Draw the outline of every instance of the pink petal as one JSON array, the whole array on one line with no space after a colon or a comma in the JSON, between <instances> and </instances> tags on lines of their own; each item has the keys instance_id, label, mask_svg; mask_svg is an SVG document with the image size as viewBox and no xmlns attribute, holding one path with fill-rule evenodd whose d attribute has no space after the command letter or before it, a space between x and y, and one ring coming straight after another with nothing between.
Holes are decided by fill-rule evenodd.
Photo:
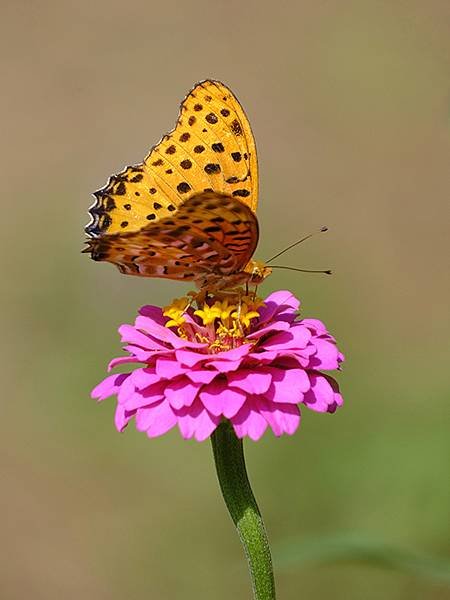
<instances>
[{"instance_id":1,"label":"pink petal","mask_svg":"<svg viewBox=\"0 0 450 600\"><path fill-rule=\"evenodd\" d=\"M211 415L205 410L197 421L197 426L195 436L196 441L201 442L209 438L220 422L220 418L215 417Z\"/></svg>"},{"instance_id":2,"label":"pink petal","mask_svg":"<svg viewBox=\"0 0 450 600\"><path fill-rule=\"evenodd\" d=\"M317 412L328 412L328 407L334 404L334 391L329 382L325 377L320 374L311 373L309 377L311 382L311 389L305 394L304 403L309 408Z\"/></svg>"},{"instance_id":3,"label":"pink petal","mask_svg":"<svg viewBox=\"0 0 450 600\"><path fill-rule=\"evenodd\" d=\"M328 407L328 412L335 412L337 408L343 406L343 398L340 392L338 383L332 377L327 375L323 375L326 379L332 388L334 393L334 400L333 404Z\"/></svg>"},{"instance_id":4,"label":"pink petal","mask_svg":"<svg viewBox=\"0 0 450 600\"><path fill-rule=\"evenodd\" d=\"M140 431L146 431L149 437L157 437L165 433L177 424L177 419L169 403L165 401L163 401L153 406L141 408L137 411L136 420L136 428Z\"/></svg>"},{"instance_id":5,"label":"pink petal","mask_svg":"<svg viewBox=\"0 0 450 600\"><path fill-rule=\"evenodd\" d=\"M287 365L287 368L299 368L305 369L310 366L310 356L314 354L316 351L315 347L308 345L307 347L302 349L296 350L291 350L283 352L279 352L276 361L276 366L283 366Z\"/></svg>"},{"instance_id":6,"label":"pink petal","mask_svg":"<svg viewBox=\"0 0 450 600\"><path fill-rule=\"evenodd\" d=\"M93 389L91 393L91 397L100 401L105 399L115 394L117 394L121 386L130 374L117 374L111 375L107 377Z\"/></svg>"},{"instance_id":7,"label":"pink petal","mask_svg":"<svg viewBox=\"0 0 450 600\"><path fill-rule=\"evenodd\" d=\"M279 356L280 352L276 350L264 351L263 349L260 351L256 351L249 354L249 358L254 360L261 364L269 364L273 362Z\"/></svg>"},{"instance_id":8,"label":"pink petal","mask_svg":"<svg viewBox=\"0 0 450 600\"><path fill-rule=\"evenodd\" d=\"M192 367L208 359L209 355L205 354L207 353L194 352L187 350L180 349L175 352L176 359L182 364L188 367Z\"/></svg>"},{"instance_id":9,"label":"pink petal","mask_svg":"<svg viewBox=\"0 0 450 600\"><path fill-rule=\"evenodd\" d=\"M154 339L149 337L149 342L154 348L151 350L146 350L139 347L133 344L128 344L124 346L124 350L135 356L138 362L148 362L155 356L168 351L167 346L160 344L155 342Z\"/></svg>"},{"instance_id":10,"label":"pink petal","mask_svg":"<svg viewBox=\"0 0 450 600\"><path fill-rule=\"evenodd\" d=\"M255 331L247 336L248 339L254 340L259 339L265 335L273 332L280 331L284 331L289 329L290 327L289 323L282 321L271 322L271 323L265 327L259 328Z\"/></svg>"},{"instance_id":11,"label":"pink petal","mask_svg":"<svg viewBox=\"0 0 450 600\"><path fill-rule=\"evenodd\" d=\"M177 424L177 418L169 404L163 401L156 409L153 421L147 430L147 434L150 439L164 434L171 429Z\"/></svg>"},{"instance_id":12,"label":"pink petal","mask_svg":"<svg viewBox=\"0 0 450 600\"><path fill-rule=\"evenodd\" d=\"M132 410L153 404L160 401L164 398L164 394L166 382L157 382L142 390L137 390L126 399L123 403L127 410Z\"/></svg>"},{"instance_id":13,"label":"pink petal","mask_svg":"<svg viewBox=\"0 0 450 600\"><path fill-rule=\"evenodd\" d=\"M168 383L165 388L165 397L170 403L173 408L178 409L182 408L184 406L190 406L194 401L197 396L198 391L201 387L201 384L197 383L192 383L186 376L182 376Z\"/></svg>"},{"instance_id":14,"label":"pink petal","mask_svg":"<svg viewBox=\"0 0 450 600\"><path fill-rule=\"evenodd\" d=\"M201 401L211 414L215 416L223 415L228 418L234 416L242 406L246 399L246 395L238 390L233 390L228 388L226 381L222 380L218 380L212 382L201 391L199 395Z\"/></svg>"},{"instance_id":15,"label":"pink petal","mask_svg":"<svg viewBox=\"0 0 450 600\"><path fill-rule=\"evenodd\" d=\"M303 366L301 362L301 354L303 354L303 351L299 352L290 351L289 353L281 353L273 363L272 366L276 368L280 368L284 370L291 369L300 369L304 370ZM314 347L311 352L313 353L315 352ZM309 358L306 363L309 364Z\"/></svg>"},{"instance_id":16,"label":"pink petal","mask_svg":"<svg viewBox=\"0 0 450 600\"><path fill-rule=\"evenodd\" d=\"M156 359L156 372L158 376L163 378L170 379L179 375L183 374L187 372L188 368L181 365L175 358L164 357L160 357Z\"/></svg>"},{"instance_id":17,"label":"pink petal","mask_svg":"<svg viewBox=\"0 0 450 600\"><path fill-rule=\"evenodd\" d=\"M109 373L113 368L114 368L119 365L131 363L135 363L140 362L135 356L122 356L124 357L119 357L111 360L109 363L107 369Z\"/></svg>"},{"instance_id":18,"label":"pink petal","mask_svg":"<svg viewBox=\"0 0 450 600\"><path fill-rule=\"evenodd\" d=\"M295 314L298 310L300 303L290 291L279 291L271 294L264 300L265 306L261 307L258 311L260 314L260 323L264 323L271 320L280 313L290 313Z\"/></svg>"},{"instance_id":19,"label":"pink petal","mask_svg":"<svg viewBox=\"0 0 450 600\"><path fill-rule=\"evenodd\" d=\"M146 317L150 318L151 320L155 322L159 325L164 326L169 319L163 315L161 308L153 305L145 305L139 309L139 314Z\"/></svg>"},{"instance_id":20,"label":"pink petal","mask_svg":"<svg viewBox=\"0 0 450 600\"><path fill-rule=\"evenodd\" d=\"M138 368L133 371L131 375L131 379L136 388L141 390L155 383L160 381L161 378L155 373L153 369L149 368Z\"/></svg>"},{"instance_id":21,"label":"pink petal","mask_svg":"<svg viewBox=\"0 0 450 600\"><path fill-rule=\"evenodd\" d=\"M213 360L208 362L208 366L217 369L221 373L226 373L230 372L235 371L241 366L243 360L230 361L232 360Z\"/></svg>"},{"instance_id":22,"label":"pink petal","mask_svg":"<svg viewBox=\"0 0 450 600\"><path fill-rule=\"evenodd\" d=\"M122 406L118 404L116 407L115 416L114 420L116 428L121 433L125 428L134 415L136 411L128 411Z\"/></svg>"},{"instance_id":23,"label":"pink petal","mask_svg":"<svg viewBox=\"0 0 450 600\"><path fill-rule=\"evenodd\" d=\"M184 439L189 439L193 437L198 441L202 441L208 438L217 426L220 421L220 417L215 417L208 412L201 403L197 400L192 407L186 407L178 411L177 410L178 424L181 434Z\"/></svg>"},{"instance_id":24,"label":"pink petal","mask_svg":"<svg viewBox=\"0 0 450 600\"><path fill-rule=\"evenodd\" d=\"M309 328L311 331L317 335L327 334L328 333L326 328L322 321L321 321L317 319L303 319L299 322L303 325Z\"/></svg>"},{"instance_id":25,"label":"pink petal","mask_svg":"<svg viewBox=\"0 0 450 600\"><path fill-rule=\"evenodd\" d=\"M221 420L221 418L210 414L207 410L203 410L197 418L196 420L195 439L199 442L206 440L212 433L217 427Z\"/></svg>"},{"instance_id":26,"label":"pink petal","mask_svg":"<svg viewBox=\"0 0 450 600\"><path fill-rule=\"evenodd\" d=\"M135 327L149 333L157 339L171 345L174 348L203 348L204 344L189 341L176 335L171 329L158 324L148 317L138 316L135 321Z\"/></svg>"},{"instance_id":27,"label":"pink petal","mask_svg":"<svg viewBox=\"0 0 450 600\"><path fill-rule=\"evenodd\" d=\"M151 339L146 335L138 330L134 327L128 324L122 324L118 330L121 336L121 341L134 344L141 347L145 349L152 349Z\"/></svg>"},{"instance_id":28,"label":"pink petal","mask_svg":"<svg viewBox=\"0 0 450 600\"><path fill-rule=\"evenodd\" d=\"M296 404L303 401L303 395L310 387L310 381L306 372L302 369L290 369L286 370L269 367L263 367L272 375L272 383L266 395L270 401L283 403Z\"/></svg>"},{"instance_id":29,"label":"pink petal","mask_svg":"<svg viewBox=\"0 0 450 600\"><path fill-rule=\"evenodd\" d=\"M251 439L255 441L259 440L262 436L267 428L268 424L266 420L260 413L254 403L247 401L246 403L236 415L230 419L237 437L242 438L247 435Z\"/></svg>"},{"instance_id":30,"label":"pink petal","mask_svg":"<svg viewBox=\"0 0 450 600\"><path fill-rule=\"evenodd\" d=\"M118 401L121 404L125 405L127 401L134 395L135 391L135 385L133 381L132 373L121 385L117 395Z\"/></svg>"},{"instance_id":31,"label":"pink petal","mask_svg":"<svg viewBox=\"0 0 450 600\"><path fill-rule=\"evenodd\" d=\"M279 403L275 404L258 398L257 404L261 413L269 424L274 434L278 437L285 433L291 435L296 431L300 423L300 411L297 405L289 404L283 404Z\"/></svg>"},{"instance_id":32,"label":"pink petal","mask_svg":"<svg viewBox=\"0 0 450 600\"><path fill-rule=\"evenodd\" d=\"M198 369L192 370L186 372L187 377L195 383L202 383L206 384L210 383L213 379L219 375L218 371L203 369Z\"/></svg>"},{"instance_id":33,"label":"pink petal","mask_svg":"<svg viewBox=\"0 0 450 600\"><path fill-rule=\"evenodd\" d=\"M338 351L336 346L332 343L322 339L316 338L312 342L317 350L316 354L311 359L310 367L317 369L337 369L339 365L338 358Z\"/></svg>"},{"instance_id":34,"label":"pink petal","mask_svg":"<svg viewBox=\"0 0 450 600\"><path fill-rule=\"evenodd\" d=\"M215 358L219 360L228 360L233 361L241 359L245 356L249 354L252 348L252 344L242 344L242 345L232 349L225 351L219 352L215 354Z\"/></svg>"},{"instance_id":35,"label":"pink petal","mask_svg":"<svg viewBox=\"0 0 450 600\"><path fill-rule=\"evenodd\" d=\"M271 372L267 370L265 371L260 370L240 369L239 371L227 374L227 379L230 386L244 391L250 394L264 394L270 387L272 380Z\"/></svg>"},{"instance_id":36,"label":"pink petal","mask_svg":"<svg viewBox=\"0 0 450 600\"><path fill-rule=\"evenodd\" d=\"M295 348L304 348L307 344L311 337L311 333L306 327L291 327L289 331L278 333L270 337L266 340L262 344L265 349L274 350L287 350Z\"/></svg>"}]
</instances>

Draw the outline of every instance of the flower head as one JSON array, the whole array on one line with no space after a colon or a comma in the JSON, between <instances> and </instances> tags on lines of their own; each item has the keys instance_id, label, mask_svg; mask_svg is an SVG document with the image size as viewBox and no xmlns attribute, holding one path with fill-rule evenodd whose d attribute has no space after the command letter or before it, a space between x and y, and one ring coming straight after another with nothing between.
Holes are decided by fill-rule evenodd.
<instances>
[{"instance_id":1,"label":"flower head","mask_svg":"<svg viewBox=\"0 0 450 600\"><path fill-rule=\"evenodd\" d=\"M322 321L314 319L300 319L298 313L300 303L289 291L277 291L263 301L252 297L222 296L205 302L195 310L189 298L178 299L164 309L154 306L142 306L134 325L122 325L119 329L128 355L112 360L108 369L130 363L141 363L129 373L110 375L93 390L92 397L101 400L116 394L118 401L115 418L116 428L121 432L131 419L135 419L137 429L152 437L162 435L177 425L183 437L202 441L209 437L223 419L228 419L232 424L237 436L258 440L269 426L276 436L294 433L300 424L300 404L319 412L333 412L343 403L336 380L322 372L337 369L344 358Z\"/></svg>"}]
</instances>

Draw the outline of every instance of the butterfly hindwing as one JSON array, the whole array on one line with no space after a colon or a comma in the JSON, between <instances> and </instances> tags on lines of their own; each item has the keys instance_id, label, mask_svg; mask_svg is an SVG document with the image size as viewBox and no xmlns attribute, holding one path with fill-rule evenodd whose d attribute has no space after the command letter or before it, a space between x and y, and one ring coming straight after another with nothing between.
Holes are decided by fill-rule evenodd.
<instances>
[{"instance_id":1,"label":"butterfly hindwing","mask_svg":"<svg viewBox=\"0 0 450 600\"><path fill-rule=\"evenodd\" d=\"M90 240L88 250L94 260L103 260L116 264L122 273L152 277L158 277L181 280L200 280L210 274L225 278L231 274L242 271L253 255L258 241L258 223L252 210L238 199L228 195L211 192L203 192L192 197L181 204L173 214L160 220L155 224L149 224L138 231L119 234L113 234Z\"/></svg>"}]
</instances>

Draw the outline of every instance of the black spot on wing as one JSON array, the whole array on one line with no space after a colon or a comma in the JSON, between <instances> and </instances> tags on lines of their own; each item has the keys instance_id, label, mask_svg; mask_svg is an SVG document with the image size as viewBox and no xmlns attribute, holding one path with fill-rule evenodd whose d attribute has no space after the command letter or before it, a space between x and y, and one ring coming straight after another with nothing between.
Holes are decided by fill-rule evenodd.
<instances>
[{"instance_id":1,"label":"black spot on wing","mask_svg":"<svg viewBox=\"0 0 450 600\"><path fill-rule=\"evenodd\" d=\"M232 195L235 197L247 197L251 194L250 193L248 190L244 189L239 189L234 191L233 190Z\"/></svg>"},{"instance_id":2,"label":"black spot on wing","mask_svg":"<svg viewBox=\"0 0 450 600\"><path fill-rule=\"evenodd\" d=\"M208 174L215 174L220 173L221 169L220 165L219 164L209 163L204 167L204 171Z\"/></svg>"}]
</instances>

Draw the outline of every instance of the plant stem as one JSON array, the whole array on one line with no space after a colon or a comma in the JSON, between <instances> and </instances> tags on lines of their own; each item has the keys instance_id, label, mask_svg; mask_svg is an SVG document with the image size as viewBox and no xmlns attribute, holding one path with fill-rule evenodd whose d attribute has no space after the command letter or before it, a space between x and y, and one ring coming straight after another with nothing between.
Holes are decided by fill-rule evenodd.
<instances>
[{"instance_id":1,"label":"plant stem","mask_svg":"<svg viewBox=\"0 0 450 600\"><path fill-rule=\"evenodd\" d=\"M228 509L244 548L247 559L252 585L254 600L275 600L275 587L271 557L269 545L263 521L251 488L246 471L242 440L238 439L229 421L224 421L217 428L211 437L216 469L222 493Z\"/></svg>"}]
</instances>

